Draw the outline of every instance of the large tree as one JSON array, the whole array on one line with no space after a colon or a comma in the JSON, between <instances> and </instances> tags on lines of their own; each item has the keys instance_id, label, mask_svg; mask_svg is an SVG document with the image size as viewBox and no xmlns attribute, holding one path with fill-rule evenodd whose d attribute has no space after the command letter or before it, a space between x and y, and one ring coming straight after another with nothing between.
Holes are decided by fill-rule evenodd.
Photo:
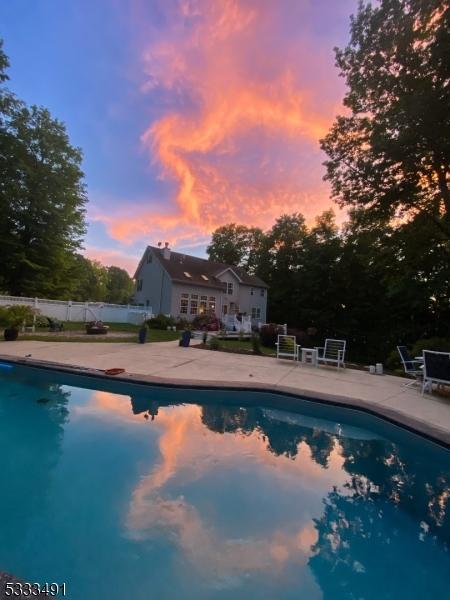
<instances>
[{"instance_id":1,"label":"large tree","mask_svg":"<svg viewBox=\"0 0 450 600\"><path fill-rule=\"evenodd\" d=\"M341 206L363 207L377 217L398 218L405 221L420 213L430 220L444 239L450 239L450 0L382 0L374 6L361 2L356 16L351 18L351 40L345 49L336 49L336 63L349 88L344 100L348 112L338 118L321 144L328 156L326 177L331 183L333 196Z\"/></svg>"},{"instance_id":2,"label":"large tree","mask_svg":"<svg viewBox=\"0 0 450 600\"><path fill-rule=\"evenodd\" d=\"M29 107L13 95L5 86L7 59L0 45L0 256L0 289L14 295L37 295L55 297L62 297L69 287L67 280L72 267L74 252L80 248L82 236L85 230L84 211L86 197L81 166L81 151L71 145L64 125L52 117L46 109L35 106Z\"/></svg>"},{"instance_id":3,"label":"large tree","mask_svg":"<svg viewBox=\"0 0 450 600\"><path fill-rule=\"evenodd\" d=\"M253 227L249 227L232 223L218 228L213 232L211 242L207 249L209 260L243 267L252 272L255 270L258 256L263 238L263 233L261 229Z\"/></svg>"}]
</instances>

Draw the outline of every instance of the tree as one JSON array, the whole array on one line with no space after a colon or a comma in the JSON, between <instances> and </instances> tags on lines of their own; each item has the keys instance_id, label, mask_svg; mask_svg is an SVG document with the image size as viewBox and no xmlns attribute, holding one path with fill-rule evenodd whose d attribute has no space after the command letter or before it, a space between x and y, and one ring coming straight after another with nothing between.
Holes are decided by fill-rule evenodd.
<instances>
[{"instance_id":1,"label":"tree","mask_svg":"<svg viewBox=\"0 0 450 600\"><path fill-rule=\"evenodd\" d=\"M263 233L261 229L257 228L250 228L243 225L237 225L233 223L220 227L213 232L211 243L207 248L207 252L210 260L227 264L243 267L253 273L256 267L257 256L263 237Z\"/></svg>"},{"instance_id":2,"label":"tree","mask_svg":"<svg viewBox=\"0 0 450 600\"><path fill-rule=\"evenodd\" d=\"M85 209L86 196L81 167L82 152L71 145L64 125L52 117L46 108L34 106L28 107L14 96L5 86L0 86L0 242L0 288L14 295L45 295L56 298L63 296L68 288L68 276L73 264L73 254L80 248L82 236L85 231ZM4 70L9 63L0 46L0 80L3 84L7 79Z\"/></svg>"},{"instance_id":3,"label":"tree","mask_svg":"<svg viewBox=\"0 0 450 600\"><path fill-rule=\"evenodd\" d=\"M72 269L71 278L74 283L73 287L70 291L70 297L76 301L83 301L102 302L106 301L108 276L107 268L102 265L98 261L90 260L81 255L74 256L74 263Z\"/></svg>"},{"instance_id":4,"label":"tree","mask_svg":"<svg viewBox=\"0 0 450 600\"><path fill-rule=\"evenodd\" d=\"M110 303L121 304L127 304L130 302L134 289L133 281L126 270L120 268L115 266L107 267L107 276L105 301Z\"/></svg>"},{"instance_id":5,"label":"tree","mask_svg":"<svg viewBox=\"0 0 450 600\"><path fill-rule=\"evenodd\" d=\"M333 198L342 206L362 207L377 217L400 217L403 221L421 213L434 224L445 239L450 239L450 15L450 0L382 0L376 7L361 1L356 17L351 18L351 37L349 45L343 49L336 49L336 62L349 88L343 102L351 114L338 117L327 136L321 142L321 147L328 154L326 179L331 182Z\"/></svg>"}]
</instances>

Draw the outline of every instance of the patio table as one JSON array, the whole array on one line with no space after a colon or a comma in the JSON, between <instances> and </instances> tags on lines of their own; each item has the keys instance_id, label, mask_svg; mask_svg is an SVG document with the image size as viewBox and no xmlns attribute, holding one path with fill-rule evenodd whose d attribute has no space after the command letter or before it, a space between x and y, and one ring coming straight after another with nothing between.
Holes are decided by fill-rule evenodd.
<instances>
[{"instance_id":1,"label":"patio table","mask_svg":"<svg viewBox=\"0 0 450 600\"><path fill-rule=\"evenodd\" d=\"M313 348L298 347L300 351L301 349L301 362L304 364L310 364L315 367L317 367L318 361L318 353L317 349Z\"/></svg>"}]
</instances>

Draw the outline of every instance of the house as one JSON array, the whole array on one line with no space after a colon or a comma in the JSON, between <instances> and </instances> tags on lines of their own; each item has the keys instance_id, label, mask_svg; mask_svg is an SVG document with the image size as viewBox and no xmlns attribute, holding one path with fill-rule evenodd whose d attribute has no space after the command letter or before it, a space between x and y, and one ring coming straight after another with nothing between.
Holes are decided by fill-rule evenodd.
<instances>
[{"instance_id":1,"label":"house","mask_svg":"<svg viewBox=\"0 0 450 600\"><path fill-rule=\"evenodd\" d=\"M221 319L226 315L243 314L251 317L254 324L266 322L266 314L268 286L259 278L249 274L242 268L212 261L172 251L166 243L164 248L148 246L145 251L135 273L136 290L134 294L134 303L148 308L155 314L162 313L191 320L197 315L208 311L213 312Z\"/></svg>"}]
</instances>

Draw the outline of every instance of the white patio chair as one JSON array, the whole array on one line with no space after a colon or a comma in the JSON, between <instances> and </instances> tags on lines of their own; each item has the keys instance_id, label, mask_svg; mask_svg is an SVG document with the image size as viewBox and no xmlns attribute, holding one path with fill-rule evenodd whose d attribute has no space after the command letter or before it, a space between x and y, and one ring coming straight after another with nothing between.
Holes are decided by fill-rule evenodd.
<instances>
[{"instance_id":1,"label":"white patio chair","mask_svg":"<svg viewBox=\"0 0 450 600\"><path fill-rule=\"evenodd\" d=\"M407 388L413 385L420 384L422 379L423 373L423 362L416 359L412 359L409 354L408 350L406 346L397 346L398 351L404 368L405 374L412 376L414 379L403 386Z\"/></svg>"},{"instance_id":2,"label":"white patio chair","mask_svg":"<svg viewBox=\"0 0 450 600\"><path fill-rule=\"evenodd\" d=\"M450 386L450 353L425 350L423 352L424 364L422 386L422 396L427 389L431 392L433 383L440 385Z\"/></svg>"},{"instance_id":3,"label":"white patio chair","mask_svg":"<svg viewBox=\"0 0 450 600\"><path fill-rule=\"evenodd\" d=\"M291 335L278 335L278 341L276 342L277 352L277 359L282 358L289 358L297 361L298 353L298 346L296 342L296 337Z\"/></svg>"},{"instance_id":4,"label":"white patio chair","mask_svg":"<svg viewBox=\"0 0 450 600\"><path fill-rule=\"evenodd\" d=\"M324 347L316 347L318 363L330 364L338 367L343 366L345 369L345 361L346 341L326 338Z\"/></svg>"}]
</instances>

